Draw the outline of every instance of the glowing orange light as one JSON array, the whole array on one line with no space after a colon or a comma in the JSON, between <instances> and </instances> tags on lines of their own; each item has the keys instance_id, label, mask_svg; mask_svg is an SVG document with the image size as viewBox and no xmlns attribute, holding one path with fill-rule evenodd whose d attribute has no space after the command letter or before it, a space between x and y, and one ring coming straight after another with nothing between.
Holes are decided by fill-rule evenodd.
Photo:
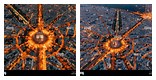
<instances>
[{"instance_id":1,"label":"glowing orange light","mask_svg":"<svg viewBox=\"0 0 156 80\"><path fill-rule=\"evenodd\" d=\"M152 13L150 12L146 13L134 12L133 13L138 15L142 18L145 19L152 20Z\"/></svg>"},{"instance_id":2,"label":"glowing orange light","mask_svg":"<svg viewBox=\"0 0 156 80\"><path fill-rule=\"evenodd\" d=\"M119 53L123 51L124 51L127 46L127 45L126 41L121 39L122 38L113 38L109 40L105 43L104 43L103 47L107 50L111 52L109 53ZM117 41L117 42L116 43L116 41ZM119 45L119 46L118 47L118 45Z\"/></svg>"},{"instance_id":3,"label":"glowing orange light","mask_svg":"<svg viewBox=\"0 0 156 80\"><path fill-rule=\"evenodd\" d=\"M18 57L11 63L5 68L11 70L16 67L16 65L20 63L20 60L22 60L22 70L25 70L26 65L25 67L26 62L25 62L27 57L32 58L36 63L37 64L32 67L32 70L47 70L47 65L54 66L62 70L71 70L75 69L75 64L71 63L68 58L58 54L62 54L60 52L62 49L63 48L75 54L76 52L75 48L73 48L70 46L66 46L65 43L67 43L63 40L67 37L75 38L76 36L76 26L74 26L74 30L73 36L69 36L69 34L68 34L71 29L69 30L70 27L74 25L76 20L75 19L69 22L68 21L73 15L68 18L65 21L64 19L65 24L59 24L59 26L55 27L54 24L63 16L65 16L65 13L70 11L73 10L75 11L76 6L72 6L68 5L68 10L58 16L49 23L51 24L45 24L45 22L43 18L43 8L42 4L38 4L38 8L37 21L36 27L32 27L34 26L30 23L32 16L28 20L19 12L13 6L9 4L7 4L6 7L7 8L12 11L12 12L16 17L17 15L17 21L23 22L26 26L25 28L18 26L14 24L10 23L11 22L6 20L4 21L15 26L21 29L17 34L15 32L15 35L5 35L4 38L15 38L16 44L17 45L12 45L8 44L12 47L10 48L5 49L5 54L8 54L10 50L18 49L20 52L21 53L19 57ZM49 58L53 56L57 58L57 60L63 65L59 65L46 60ZM21 37L25 39L25 42L21 44L18 42L20 42L19 37ZM24 35L23 34L27 27L29 28L28 34ZM29 55L30 51L34 51L36 53L35 57L34 55ZM66 29L65 32L66 34L64 35L61 30L62 28ZM20 48L24 46L26 46L26 50L22 50L24 49ZM46 54L47 51L51 53L50 54ZM53 6L57 6L59 5L55 5ZM59 10L58 8L56 11ZM61 6L60 8L62 8ZM66 27L67 25L67 29ZM59 39L59 43L58 41ZM72 44L74 44L73 42ZM32 14L33 16L33 13ZM70 44L70 41L69 42Z\"/></svg>"},{"instance_id":4,"label":"glowing orange light","mask_svg":"<svg viewBox=\"0 0 156 80\"><path fill-rule=\"evenodd\" d=\"M47 40L45 41L44 44L39 44L39 43L37 43L33 40L33 38L38 31L38 29L35 29L34 31L29 32L29 36L27 36L27 45L30 49L34 50L34 49L37 49L37 48L42 48L47 50L49 48L49 49L54 42L55 41L55 36L54 36L54 33L46 30L46 29L44 29L41 31L44 35L47 35ZM44 37L42 37L43 39ZM36 36L38 38L39 36L38 37ZM42 35L43 36L43 35ZM41 37L41 36L40 36Z\"/></svg>"}]
</instances>

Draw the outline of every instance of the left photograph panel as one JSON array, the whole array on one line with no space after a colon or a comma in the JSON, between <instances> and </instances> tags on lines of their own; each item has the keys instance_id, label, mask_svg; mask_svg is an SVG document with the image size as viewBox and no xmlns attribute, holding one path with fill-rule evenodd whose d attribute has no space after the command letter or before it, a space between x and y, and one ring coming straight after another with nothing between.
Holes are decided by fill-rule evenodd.
<instances>
[{"instance_id":1,"label":"left photograph panel","mask_svg":"<svg viewBox=\"0 0 156 80\"><path fill-rule=\"evenodd\" d=\"M4 4L4 76L75 76L76 74L76 5L74 4Z\"/></svg>"}]
</instances>

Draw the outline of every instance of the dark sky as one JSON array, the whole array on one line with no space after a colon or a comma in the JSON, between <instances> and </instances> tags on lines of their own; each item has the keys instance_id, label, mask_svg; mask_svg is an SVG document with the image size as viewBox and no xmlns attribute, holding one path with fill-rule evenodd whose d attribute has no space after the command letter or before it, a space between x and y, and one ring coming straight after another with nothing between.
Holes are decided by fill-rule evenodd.
<instances>
[{"instance_id":1,"label":"dark sky","mask_svg":"<svg viewBox=\"0 0 156 80\"><path fill-rule=\"evenodd\" d=\"M145 10L145 5L148 5L146 4L96 4L94 5L101 6L102 6L110 8L115 8L127 10L131 11L135 11L144 12Z\"/></svg>"}]
</instances>

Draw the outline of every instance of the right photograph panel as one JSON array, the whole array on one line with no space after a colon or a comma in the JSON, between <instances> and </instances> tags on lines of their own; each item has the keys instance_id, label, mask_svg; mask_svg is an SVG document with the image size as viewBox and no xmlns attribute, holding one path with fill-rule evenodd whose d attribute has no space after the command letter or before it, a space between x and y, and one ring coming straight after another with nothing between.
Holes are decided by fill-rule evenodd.
<instances>
[{"instance_id":1,"label":"right photograph panel","mask_svg":"<svg viewBox=\"0 0 156 80\"><path fill-rule=\"evenodd\" d=\"M81 76L152 76L152 4L81 4L80 7L80 60L80 64Z\"/></svg>"}]
</instances>

